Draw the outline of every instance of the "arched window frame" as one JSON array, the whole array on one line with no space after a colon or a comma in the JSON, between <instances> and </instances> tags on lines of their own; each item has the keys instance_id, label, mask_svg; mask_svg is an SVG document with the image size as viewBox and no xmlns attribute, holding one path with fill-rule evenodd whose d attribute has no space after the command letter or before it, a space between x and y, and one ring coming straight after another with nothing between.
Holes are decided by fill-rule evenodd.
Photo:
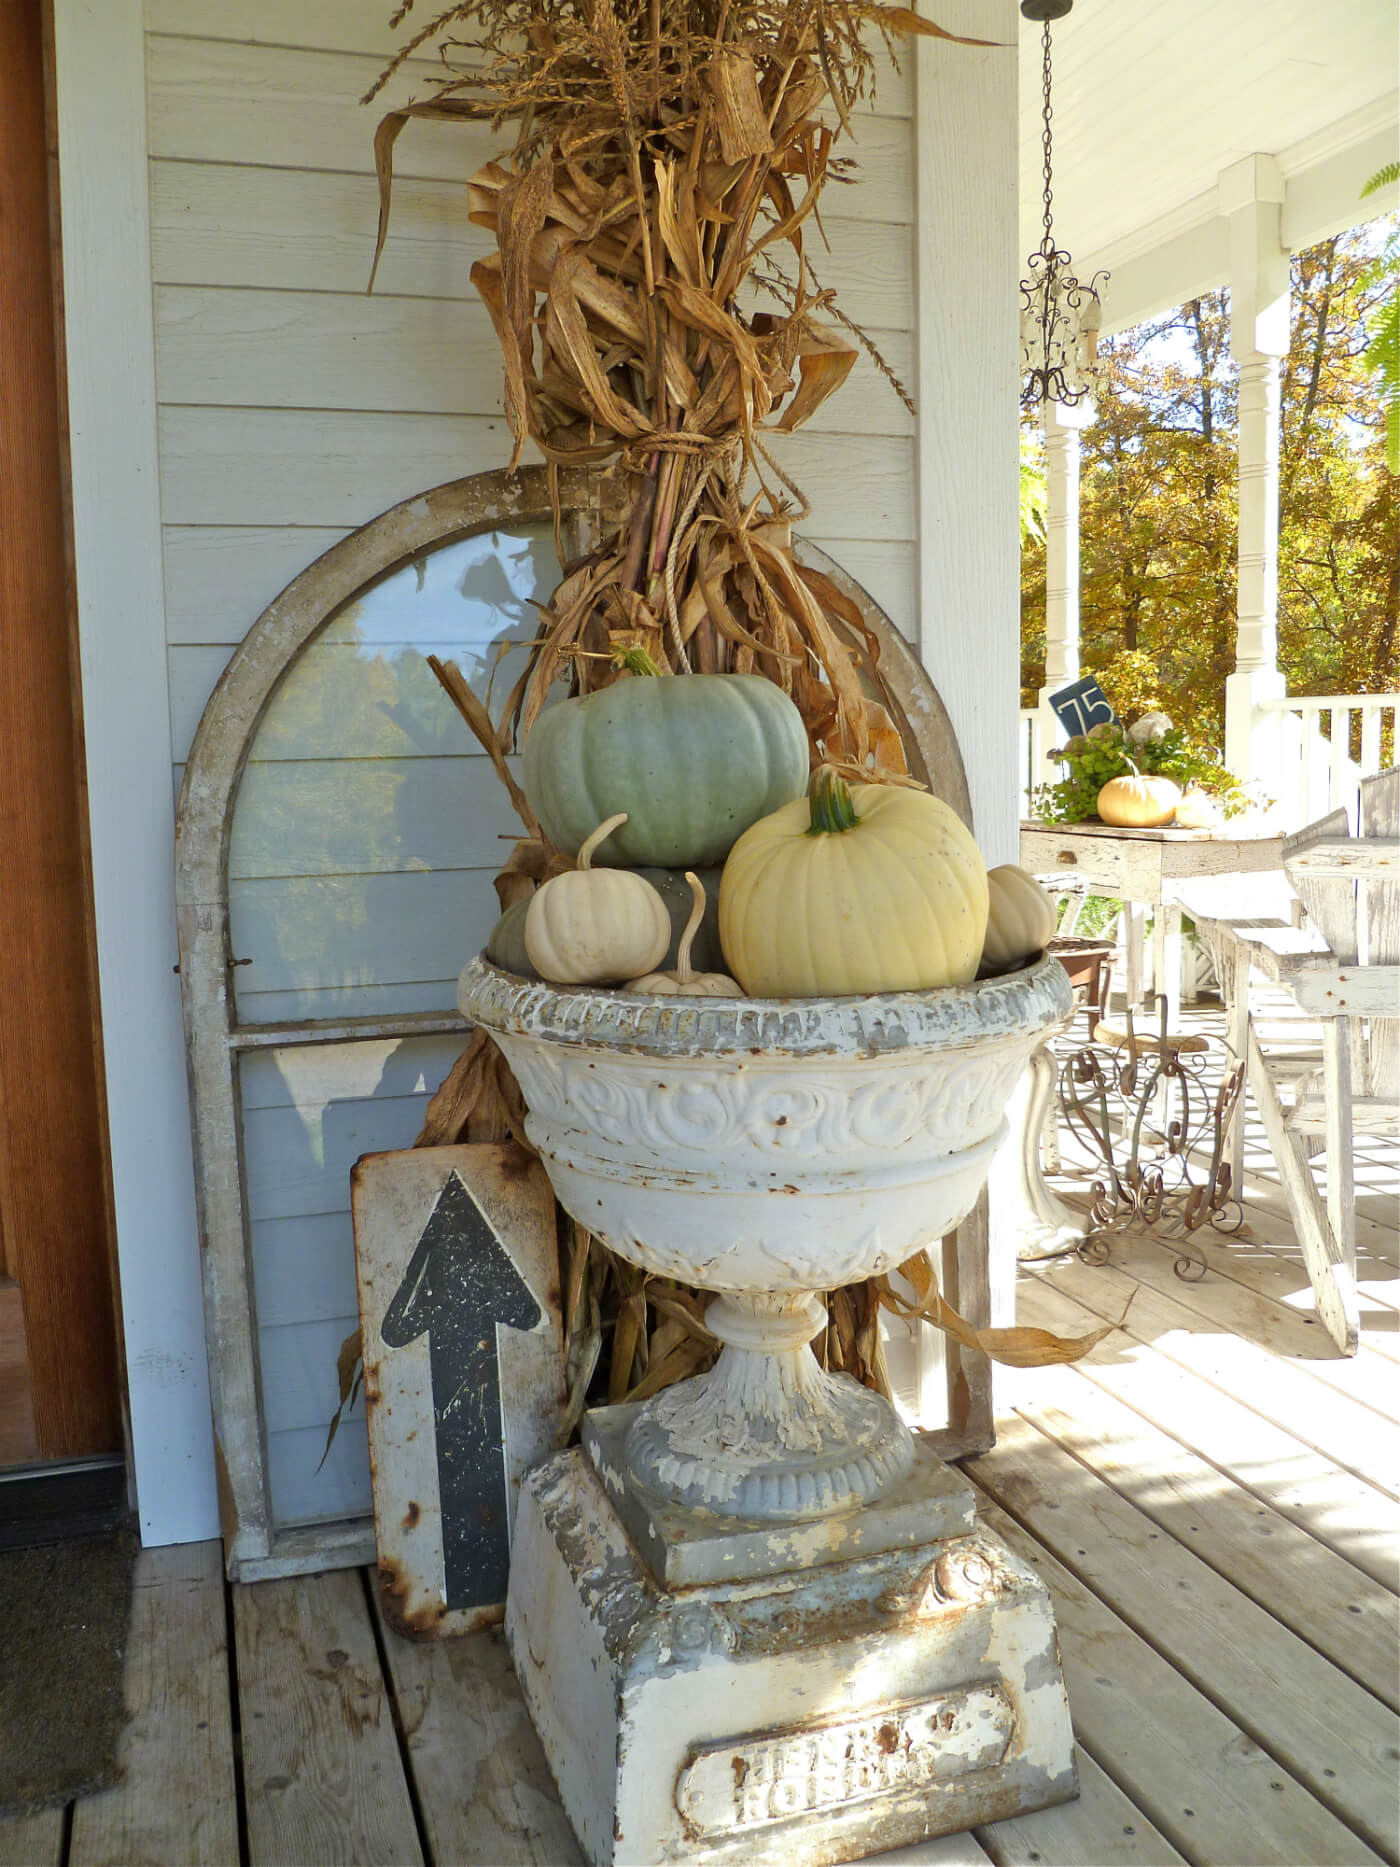
<instances>
[{"instance_id":1,"label":"arched window frame","mask_svg":"<svg viewBox=\"0 0 1400 1867\"><path fill-rule=\"evenodd\" d=\"M471 475L406 500L347 536L297 576L260 616L233 655L208 704L191 746L177 813L175 846L177 930L191 1100L206 1332L222 1524L229 1577L249 1581L374 1560L373 1520L278 1527L271 1506L249 1233L238 1059L250 1050L463 1032L468 1025L457 1012L392 1013L340 1019L241 1024L237 1012L229 908L229 850L240 783L257 731L283 679L332 618L368 585L451 541L512 524L548 522L554 515L544 468ZM799 539L797 557L828 575L857 606L880 641L883 695L910 750L914 772L972 822L962 757L944 707L911 649L865 592L819 549ZM572 469L558 476L568 554L581 554L598 524L614 512L608 478ZM974 1397L973 1415L986 1414L986 1443L990 1443L990 1389L983 1409Z\"/></svg>"}]
</instances>

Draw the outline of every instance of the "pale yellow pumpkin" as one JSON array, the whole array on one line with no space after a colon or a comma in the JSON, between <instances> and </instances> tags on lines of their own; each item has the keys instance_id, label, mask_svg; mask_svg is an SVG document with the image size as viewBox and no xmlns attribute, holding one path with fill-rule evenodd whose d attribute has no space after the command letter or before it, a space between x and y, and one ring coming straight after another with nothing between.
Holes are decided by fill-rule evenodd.
<instances>
[{"instance_id":1,"label":"pale yellow pumpkin","mask_svg":"<svg viewBox=\"0 0 1400 1867\"><path fill-rule=\"evenodd\" d=\"M1179 828L1211 830L1221 827L1224 817L1220 804L1209 792L1198 788L1190 788L1175 808L1174 824Z\"/></svg>"},{"instance_id":2,"label":"pale yellow pumpkin","mask_svg":"<svg viewBox=\"0 0 1400 1867\"><path fill-rule=\"evenodd\" d=\"M1052 899L1034 878L1018 865L1002 865L988 871L989 913L980 971L993 974L1018 968L1044 950L1055 931L1056 913Z\"/></svg>"},{"instance_id":3,"label":"pale yellow pumpkin","mask_svg":"<svg viewBox=\"0 0 1400 1867\"><path fill-rule=\"evenodd\" d=\"M970 982L976 973L986 929L988 902L986 871L972 836L949 806L925 792L885 785L848 785L828 767L812 778L808 799L788 804L745 831L726 860L720 888L720 936L727 964L750 996L804 997L918 990Z\"/></svg>"},{"instance_id":4,"label":"pale yellow pumpkin","mask_svg":"<svg viewBox=\"0 0 1400 1867\"><path fill-rule=\"evenodd\" d=\"M1115 827L1145 828L1165 826L1171 822L1183 794L1172 780L1159 776L1134 773L1109 780L1098 792L1096 803L1097 812L1102 821Z\"/></svg>"},{"instance_id":5,"label":"pale yellow pumpkin","mask_svg":"<svg viewBox=\"0 0 1400 1867\"><path fill-rule=\"evenodd\" d=\"M578 868L543 883L529 901L524 930L525 947L531 963L542 978L558 984L610 984L642 973L659 964L671 940L671 922L665 905L657 891L641 877L627 870L591 868L592 851L627 818L624 812L607 820L586 840L578 855Z\"/></svg>"},{"instance_id":6,"label":"pale yellow pumpkin","mask_svg":"<svg viewBox=\"0 0 1400 1867\"><path fill-rule=\"evenodd\" d=\"M690 962L692 945L706 910L707 898L704 886L695 873L687 871L685 878L692 894L693 906L678 947L676 970L666 972L652 972L631 981L624 990L631 995L668 995L706 997L743 997L742 987L730 976L722 973L693 971Z\"/></svg>"}]
</instances>

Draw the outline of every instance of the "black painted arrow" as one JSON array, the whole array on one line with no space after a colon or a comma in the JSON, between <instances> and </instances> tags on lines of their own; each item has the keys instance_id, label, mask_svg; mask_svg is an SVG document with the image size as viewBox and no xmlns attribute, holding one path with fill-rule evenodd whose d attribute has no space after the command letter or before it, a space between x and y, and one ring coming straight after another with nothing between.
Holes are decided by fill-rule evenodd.
<instances>
[{"instance_id":1,"label":"black painted arrow","mask_svg":"<svg viewBox=\"0 0 1400 1867\"><path fill-rule=\"evenodd\" d=\"M387 1309L379 1331L388 1346L403 1348L427 1331L429 1339L447 1609L504 1602L508 1575L508 1492L496 1330L498 1326L529 1331L538 1325L543 1313L511 1257L455 1170L445 1184L415 1249L402 1284Z\"/></svg>"}]
</instances>

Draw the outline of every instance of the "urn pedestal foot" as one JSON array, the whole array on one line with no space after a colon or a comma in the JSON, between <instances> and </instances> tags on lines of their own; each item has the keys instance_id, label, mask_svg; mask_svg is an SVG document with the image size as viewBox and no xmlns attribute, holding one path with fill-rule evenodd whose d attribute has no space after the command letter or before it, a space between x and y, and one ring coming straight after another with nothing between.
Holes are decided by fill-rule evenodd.
<instances>
[{"instance_id":1,"label":"urn pedestal foot","mask_svg":"<svg viewBox=\"0 0 1400 1867\"><path fill-rule=\"evenodd\" d=\"M649 1867L660 1862L742 1867L823 1867L1073 1798L1078 1786L1049 1596L1036 1575L976 1523L966 1482L919 1450L903 1486L848 1519L873 1519L861 1554L794 1547L837 1522L750 1526L672 1507L661 1542L685 1547L685 1517L725 1580L666 1587L667 1549L642 1557L618 1516L606 1449L627 1434L629 1409L606 1409L592 1424L604 1476L581 1449L560 1454L537 1469L523 1487L513 1550L506 1632L518 1676L570 1820L592 1867ZM899 1540L922 1508L923 1539Z\"/></svg>"}]
</instances>

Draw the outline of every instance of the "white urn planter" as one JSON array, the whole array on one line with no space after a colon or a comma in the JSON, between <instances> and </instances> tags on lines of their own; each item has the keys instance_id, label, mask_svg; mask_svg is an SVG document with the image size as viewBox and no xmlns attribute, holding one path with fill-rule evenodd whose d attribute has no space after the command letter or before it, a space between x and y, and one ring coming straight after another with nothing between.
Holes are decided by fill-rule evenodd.
<instances>
[{"instance_id":1,"label":"white urn planter","mask_svg":"<svg viewBox=\"0 0 1400 1867\"><path fill-rule=\"evenodd\" d=\"M1070 1735L1047 1596L1036 1578L975 1525L970 1487L920 1445L881 1396L820 1368L808 1345L825 1320L816 1294L887 1271L952 1230L974 1205L1005 1129L1005 1109L1035 1047L1071 1007L1068 980L1057 960L963 988L863 998L794 1001L659 999L532 984L475 959L460 980L460 1008L499 1041L526 1096L528 1133L566 1210L620 1255L645 1269L717 1292L705 1320L724 1346L714 1367L637 1406L597 1409L585 1419L584 1447L545 1463L525 1485L514 1545L506 1635L575 1831L594 1862L671 1860L840 1861L1075 1794ZM872 1675L851 1642L867 1620L886 1661ZM812 1778L823 1743L847 1762Z\"/></svg>"}]
</instances>

